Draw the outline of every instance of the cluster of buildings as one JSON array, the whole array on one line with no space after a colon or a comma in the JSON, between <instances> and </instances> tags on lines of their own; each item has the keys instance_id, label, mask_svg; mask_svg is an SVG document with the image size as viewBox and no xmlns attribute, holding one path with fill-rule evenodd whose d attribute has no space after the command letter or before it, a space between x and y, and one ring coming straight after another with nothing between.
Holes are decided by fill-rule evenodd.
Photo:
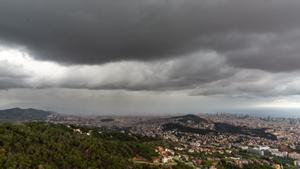
<instances>
[{"instance_id":1,"label":"cluster of buildings","mask_svg":"<svg viewBox=\"0 0 300 169\"><path fill-rule=\"evenodd\" d=\"M287 158L288 156L288 152L284 151L282 152L275 148L271 148L268 146L254 146L256 147L251 147L245 150L248 150L248 152L256 154L262 156L274 156L283 158Z\"/></svg>"},{"instance_id":2,"label":"cluster of buildings","mask_svg":"<svg viewBox=\"0 0 300 169\"><path fill-rule=\"evenodd\" d=\"M272 166L279 169L286 165L292 165L300 168L300 119L265 118L246 116L222 114L215 115L202 115L207 119L207 123L195 122L190 116L188 120L175 120L176 123L190 128L205 129L211 130L215 126L210 122L219 123L223 123L255 129L264 128L266 132L275 136L275 140L262 137L240 134L221 133L215 134L203 134L195 132L172 130L164 130L163 125L170 122L174 122L174 118L134 117L115 117L109 120L102 120L108 117L87 118L62 116L52 117L51 122L94 126L98 127L117 128L121 131L126 130L130 133L143 136L150 138L159 138L174 143L175 147L167 147L160 146L156 148L156 152L159 154L159 158L154 158L151 163L169 165L174 165L177 161L181 161L187 164L198 168L209 163L212 167L225 160L231 162L237 166L241 166L253 163ZM294 164L278 164L272 160L275 158L284 159L288 159ZM254 161L246 156L258 156ZM74 132L89 134L89 132L83 132L75 129Z\"/></svg>"},{"instance_id":3,"label":"cluster of buildings","mask_svg":"<svg viewBox=\"0 0 300 169\"><path fill-rule=\"evenodd\" d=\"M195 165L193 166L200 165L204 158L198 158L196 164L193 154L205 154L204 160L209 156L211 161L217 162L223 159L230 160L236 165L239 166L245 165L253 162L253 159L249 159L243 154L253 155L257 155L258 157L257 161L261 162L261 164L273 166L276 168L282 168L283 165L291 165L299 167L300 159L300 145L300 132L300 120L278 119L264 119L256 117L230 117L215 116L209 115L208 120L231 124L237 126L245 126L253 129L260 128L266 128L266 132L276 136L276 140L266 139L268 138L245 135L222 133L218 133L217 135L205 134L206 135L189 132L184 132L176 130L163 130L162 121L156 123L152 121L150 124L141 124L131 130L134 133L149 137L159 137L176 143L179 147L174 148L175 154L179 154L181 156L188 156L191 162ZM293 164L278 164L271 160L275 158L284 159L290 159L286 161L293 161ZM188 127L194 127L193 124L187 124ZM198 125L194 125L195 129ZM171 159L174 157L170 157L167 159ZM263 160L260 158L264 157Z\"/></svg>"}]
</instances>

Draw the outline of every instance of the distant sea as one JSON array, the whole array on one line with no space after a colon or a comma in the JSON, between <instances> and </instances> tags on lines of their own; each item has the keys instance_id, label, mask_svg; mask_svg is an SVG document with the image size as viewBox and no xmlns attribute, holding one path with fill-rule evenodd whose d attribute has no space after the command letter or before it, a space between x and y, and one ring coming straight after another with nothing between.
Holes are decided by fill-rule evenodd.
<instances>
[{"instance_id":1,"label":"distant sea","mask_svg":"<svg viewBox=\"0 0 300 169\"><path fill-rule=\"evenodd\" d=\"M286 118L300 118L300 109L282 109L284 108L278 109L272 109L266 108L260 109L262 108L259 108L255 109L244 109L234 110L230 111L230 113L237 114L241 114L254 116L261 117L269 117Z\"/></svg>"}]
</instances>

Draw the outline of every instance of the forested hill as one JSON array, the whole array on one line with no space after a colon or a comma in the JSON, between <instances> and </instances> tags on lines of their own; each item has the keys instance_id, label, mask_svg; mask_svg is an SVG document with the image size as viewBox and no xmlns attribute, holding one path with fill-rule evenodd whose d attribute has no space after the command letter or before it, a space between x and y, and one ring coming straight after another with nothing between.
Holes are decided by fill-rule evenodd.
<instances>
[{"instance_id":1,"label":"forested hill","mask_svg":"<svg viewBox=\"0 0 300 169\"><path fill-rule=\"evenodd\" d=\"M46 120L48 116L52 114L52 112L40 110L30 108L30 109L12 108L13 109L0 110L0 121L38 121L42 121Z\"/></svg>"},{"instance_id":2,"label":"forested hill","mask_svg":"<svg viewBox=\"0 0 300 169\"><path fill-rule=\"evenodd\" d=\"M0 168L25 169L111 169L132 169L165 168L161 166L148 166L145 164L134 164L131 159L135 157L146 159L150 159L157 156L156 152L154 151L155 141L143 141L134 136L129 136L128 134L120 133L99 132L98 129L81 128L69 126L53 124L32 122L33 123L13 124L4 123L0 125Z\"/></svg>"}]
</instances>

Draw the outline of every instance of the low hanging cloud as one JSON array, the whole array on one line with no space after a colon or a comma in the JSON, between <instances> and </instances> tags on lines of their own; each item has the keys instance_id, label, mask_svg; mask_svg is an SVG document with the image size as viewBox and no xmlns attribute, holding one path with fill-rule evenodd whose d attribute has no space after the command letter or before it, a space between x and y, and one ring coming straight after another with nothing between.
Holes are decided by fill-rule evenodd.
<instances>
[{"instance_id":1,"label":"low hanging cloud","mask_svg":"<svg viewBox=\"0 0 300 169\"><path fill-rule=\"evenodd\" d=\"M66 88L91 89L114 89L137 90L166 90L187 89L192 88L199 84L206 83L232 76L235 72L235 69L225 64L225 58L213 52L200 52L185 57L174 59L169 59L162 61L149 62L125 61L104 64L102 65L81 65L65 66L54 63L35 60L29 56L19 51L12 51L0 54L0 69L4 70L0 76L1 80L9 77L22 86L30 88L47 88L51 87ZM6 85L1 88L14 88L17 86L8 86Z\"/></svg>"},{"instance_id":2,"label":"low hanging cloud","mask_svg":"<svg viewBox=\"0 0 300 169\"><path fill-rule=\"evenodd\" d=\"M103 90L154 91L182 92L191 95L213 96L217 95L249 98L262 97L273 97L299 95L300 93L299 85L300 85L299 71L274 73L262 70L239 68L230 66L227 62L226 57L214 52L205 51L199 52L179 58L148 62L134 61L124 61L109 63L101 65L60 65L53 62L40 61L36 60L22 52L13 50L0 53L0 68L1 72L0 77L0 89L27 88L35 89L40 88L59 88L82 89Z\"/></svg>"},{"instance_id":3,"label":"low hanging cloud","mask_svg":"<svg viewBox=\"0 0 300 169\"><path fill-rule=\"evenodd\" d=\"M86 1L78 0L0 0L0 39L3 45L10 46L20 46L27 49L30 55L38 59L73 64L101 64L125 60L134 61L147 61L151 62L164 59L184 57L200 50L210 50L223 55L231 66L242 68L259 69L275 72L299 70L300 65L299 48L300 40L299 33L300 23L299 19L300 13L300 0L294 0L250 0L184 0L113 0L90 0Z\"/></svg>"},{"instance_id":4,"label":"low hanging cloud","mask_svg":"<svg viewBox=\"0 0 300 169\"><path fill-rule=\"evenodd\" d=\"M248 98L267 97L279 97L296 96L300 94L300 88L299 90L300 81L300 77L299 79L300 72L298 71L291 73L276 73L276 74L259 70L245 69L241 70L229 78L223 79L202 85L200 88L194 89L190 92L190 95L200 95L211 96L216 95L223 96L244 97Z\"/></svg>"}]
</instances>

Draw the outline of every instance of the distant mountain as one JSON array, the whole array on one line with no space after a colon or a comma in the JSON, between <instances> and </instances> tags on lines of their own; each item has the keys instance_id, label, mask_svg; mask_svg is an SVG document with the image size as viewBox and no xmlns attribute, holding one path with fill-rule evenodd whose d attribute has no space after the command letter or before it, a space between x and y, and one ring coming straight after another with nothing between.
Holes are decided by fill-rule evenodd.
<instances>
[{"instance_id":1,"label":"distant mountain","mask_svg":"<svg viewBox=\"0 0 300 169\"><path fill-rule=\"evenodd\" d=\"M185 123L204 123L209 124L207 123L212 123L212 122L207 120L207 119L202 118L196 115L190 114L187 115L179 116L172 117L171 119L177 120L177 121Z\"/></svg>"},{"instance_id":2,"label":"distant mountain","mask_svg":"<svg viewBox=\"0 0 300 169\"><path fill-rule=\"evenodd\" d=\"M31 109L11 108L13 109L0 110L0 120L3 121L42 121L47 120L47 117L53 114L53 112L41 110L34 109L30 108Z\"/></svg>"}]
</instances>

